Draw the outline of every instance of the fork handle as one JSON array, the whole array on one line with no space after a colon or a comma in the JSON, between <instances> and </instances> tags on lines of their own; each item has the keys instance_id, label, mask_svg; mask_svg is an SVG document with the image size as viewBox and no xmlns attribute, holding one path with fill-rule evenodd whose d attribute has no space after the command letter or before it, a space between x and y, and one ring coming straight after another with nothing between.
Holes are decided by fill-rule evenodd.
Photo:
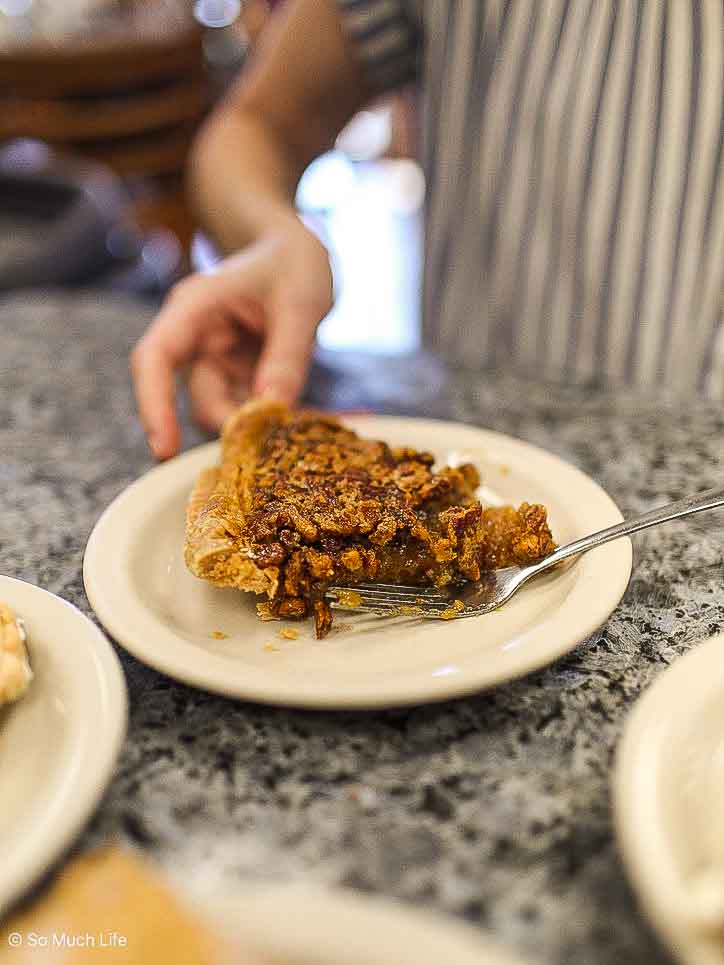
<instances>
[{"instance_id":1,"label":"fork handle","mask_svg":"<svg viewBox=\"0 0 724 965\"><path fill-rule=\"evenodd\" d=\"M675 501L636 517L626 520L588 536L576 540L558 548L543 560L528 569L529 576L535 575L570 557L578 555L611 541L657 524L703 511L716 508L724 505L724 489L713 489Z\"/></svg>"}]
</instances>

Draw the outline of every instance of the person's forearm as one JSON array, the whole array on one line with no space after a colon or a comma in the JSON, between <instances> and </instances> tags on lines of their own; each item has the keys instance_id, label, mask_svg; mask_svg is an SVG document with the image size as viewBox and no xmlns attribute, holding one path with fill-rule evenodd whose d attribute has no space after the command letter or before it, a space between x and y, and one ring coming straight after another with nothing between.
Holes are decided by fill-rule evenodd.
<instances>
[{"instance_id":1,"label":"person's forearm","mask_svg":"<svg viewBox=\"0 0 724 965\"><path fill-rule=\"evenodd\" d=\"M204 228L225 253L236 251L270 229L278 220L281 224L294 216L294 197L296 186L304 166L259 117L231 101L213 116L198 138L192 154L189 172L189 190L197 216Z\"/></svg>"},{"instance_id":2,"label":"person's forearm","mask_svg":"<svg viewBox=\"0 0 724 965\"><path fill-rule=\"evenodd\" d=\"M319 154L328 149L350 116L362 106L367 94L360 70L345 40L335 0L286 0L262 33L250 66L244 70L239 84L208 121L194 148L190 170L191 199L204 226L226 252L235 251L266 232L277 222L290 226L294 215L294 193L305 167Z\"/></svg>"}]
</instances>

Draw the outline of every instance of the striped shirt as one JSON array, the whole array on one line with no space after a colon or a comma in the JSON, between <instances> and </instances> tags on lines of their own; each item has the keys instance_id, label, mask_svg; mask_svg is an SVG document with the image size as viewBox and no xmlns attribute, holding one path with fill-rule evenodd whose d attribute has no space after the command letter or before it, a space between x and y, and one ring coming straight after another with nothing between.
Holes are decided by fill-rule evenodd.
<instances>
[{"instance_id":1,"label":"striped shirt","mask_svg":"<svg viewBox=\"0 0 724 965\"><path fill-rule=\"evenodd\" d=\"M699 392L724 397L724 158L724 0L338 0L345 26L375 92L387 91L412 80L419 82L423 103L422 161L428 183L423 328L425 343L455 363L502 366L555 381L599 381L684 394Z\"/></svg>"}]
</instances>

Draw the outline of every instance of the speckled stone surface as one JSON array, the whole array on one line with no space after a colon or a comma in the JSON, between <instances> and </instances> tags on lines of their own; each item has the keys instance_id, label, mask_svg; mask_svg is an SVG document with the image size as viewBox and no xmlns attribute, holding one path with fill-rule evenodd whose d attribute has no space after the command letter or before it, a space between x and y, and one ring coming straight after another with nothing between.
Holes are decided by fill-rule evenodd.
<instances>
[{"instance_id":1,"label":"speckled stone surface","mask_svg":"<svg viewBox=\"0 0 724 965\"><path fill-rule=\"evenodd\" d=\"M722 516L704 515L637 536L633 579L623 602L605 628L554 667L474 699L403 711L340 714L285 711L230 702L176 684L119 652L128 678L131 704L129 736L113 781L79 848L117 835L145 849L174 874L215 883L300 879L349 885L462 915L540 965L663 965L669 960L649 931L627 885L612 833L609 782L613 752L628 711L641 691L674 659L722 627L724 616ZM0 301L0 571L54 591L90 613L80 576L83 547L97 517L114 496L151 465L134 412L125 355L151 314L139 303L90 294L81 296L39 295ZM438 416L475 423L523 437L568 459L598 479L628 513L720 483L724 466L724 414L714 404L643 401L589 389L561 390L500 376L445 372L426 362L366 366L356 361L344 377L322 367L313 376L311 394L316 402Z\"/></svg>"}]
</instances>

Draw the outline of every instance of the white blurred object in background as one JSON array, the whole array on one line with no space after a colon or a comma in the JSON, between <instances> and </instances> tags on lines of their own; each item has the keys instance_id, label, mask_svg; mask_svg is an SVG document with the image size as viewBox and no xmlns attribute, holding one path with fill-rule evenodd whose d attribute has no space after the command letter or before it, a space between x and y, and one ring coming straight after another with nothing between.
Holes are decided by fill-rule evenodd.
<instances>
[{"instance_id":1,"label":"white blurred object in background","mask_svg":"<svg viewBox=\"0 0 724 965\"><path fill-rule=\"evenodd\" d=\"M323 348L393 354L410 352L419 347L422 217L425 189L424 175L418 164L410 159L353 162L337 149L320 158L311 165L300 182L297 202L306 219L329 247L332 258L337 296L335 307L319 328L319 341Z\"/></svg>"}]
</instances>

